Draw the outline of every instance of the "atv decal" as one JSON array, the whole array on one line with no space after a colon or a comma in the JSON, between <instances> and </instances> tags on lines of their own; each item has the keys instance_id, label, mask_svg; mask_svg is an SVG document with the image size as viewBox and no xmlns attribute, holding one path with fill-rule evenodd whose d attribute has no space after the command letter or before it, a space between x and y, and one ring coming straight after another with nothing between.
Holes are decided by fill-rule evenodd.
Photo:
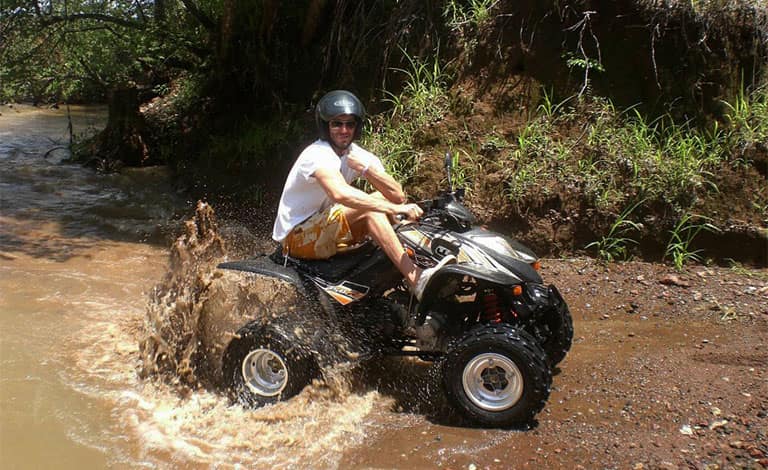
<instances>
[{"instance_id":1,"label":"atv decal","mask_svg":"<svg viewBox=\"0 0 768 470\"><path fill-rule=\"evenodd\" d=\"M430 243L430 239L422 233L417 230L405 230L400 232L401 235L415 246L425 248L429 247Z\"/></svg>"},{"instance_id":2,"label":"atv decal","mask_svg":"<svg viewBox=\"0 0 768 470\"><path fill-rule=\"evenodd\" d=\"M433 239L431 245L431 249L433 253L441 258L450 255L456 255L460 252L461 246L460 242L454 239L453 240L446 238L437 238Z\"/></svg>"},{"instance_id":3,"label":"atv decal","mask_svg":"<svg viewBox=\"0 0 768 470\"><path fill-rule=\"evenodd\" d=\"M359 300L366 296L369 290L369 287L347 281L345 281L337 285L327 285L323 286L318 283L323 290L331 297L342 305L346 305Z\"/></svg>"}]
</instances>

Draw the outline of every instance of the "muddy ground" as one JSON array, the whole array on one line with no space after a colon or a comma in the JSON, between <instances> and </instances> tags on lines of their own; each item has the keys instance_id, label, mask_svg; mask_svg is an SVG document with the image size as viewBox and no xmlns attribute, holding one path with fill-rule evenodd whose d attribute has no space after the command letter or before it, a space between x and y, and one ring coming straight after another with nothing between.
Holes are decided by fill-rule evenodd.
<instances>
[{"instance_id":1,"label":"muddy ground","mask_svg":"<svg viewBox=\"0 0 768 470\"><path fill-rule=\"evenodd\" d=\"M381 390L394 396L404 413L415 412L416 425L407 429L383 429L369 439L369 452L350 454L340 467L387 467L505 468L768 468L768 352L765 347L768 336L768 270L749 271L731 268L697 266L680 273L662 265L639 262L604 265L589 259L545 260L543 278L559 286L571 308L575 324L574 346L555 376L549 402L531 430L477 430L446 417L438 410L425 409L424 401L412 399L419 385Z\"/></svg>"},{"instance_id":2,"label":"muddy ground","mask_svg":"<svg viewBox=\"0 0 768 470\"><path fill-rule=\"evenodd\" d=\"M369 397L375 392L377 404L365 415L366 431L362 442L342 448L338 468L587 468L768 468L768 324L768 268L756 268L690 265L682 273L660 263L640 262L602 263L587 257L542 260L544 281L558 286L572 311L575 332L572 350L556 370L548 403L528 429L480 429L456 416L442 394L440 382L428 363L413 359L394 358L370 360L352 368L348 393ZM229 242L240 239L244 246L227 243L231 259L239 259L241 252L254 254L267 246L266 236L254 237L226 226L219 231ZM177 259L198 258L204 267L206 246L220 246L201 243L218 232L214 229L189 232L198 235L174 246L192 246L191 254ZM304 398L311 401L314 392L327 395L321 387Z\"/></svg>"}]
</instances>

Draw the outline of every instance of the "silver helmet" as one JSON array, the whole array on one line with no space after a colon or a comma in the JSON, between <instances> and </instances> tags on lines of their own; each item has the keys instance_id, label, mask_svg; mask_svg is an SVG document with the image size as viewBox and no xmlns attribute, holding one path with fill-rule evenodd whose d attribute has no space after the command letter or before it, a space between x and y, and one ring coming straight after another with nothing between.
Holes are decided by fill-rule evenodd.
<instances>
[{"instance_id":1,"label":"silver helmet","mask_svg":"<svg viewBox=\"0 0 768 470\"><path fill-rule=\"evenodd\" d=\"M327 93L318 101L315 114L316 122L321 139L329 141L329 122L335 117L346 114L354 116L357 123L355 130L354 139L359 139L362 132L365 110L360 100L351 92L344 90L335 90Z\"/></svg>"}]
</instances>

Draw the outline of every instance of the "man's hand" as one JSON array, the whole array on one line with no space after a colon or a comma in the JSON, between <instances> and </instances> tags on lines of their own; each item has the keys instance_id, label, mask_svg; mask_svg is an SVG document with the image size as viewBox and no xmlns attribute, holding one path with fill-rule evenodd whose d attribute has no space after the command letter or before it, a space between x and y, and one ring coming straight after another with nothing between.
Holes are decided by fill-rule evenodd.
<instances>
[{"instance_id":1,"label":"man's hand","mask_svg":"<svg viewBox=\"0 0 768 470\"><path fill-rule=\"evenodd\" d=\"M346 159L347 166L351 169L360 173L368 166L367 162L364 159L357 156L350 152L347 156L347 161Z\"/></svg>"},{"instance_id":2,"label":"man's hand","mask_svg":"<svg viewBox=\"0 0 768 470\"><path fill-rule=\"evenodd\" d=\"M410 203L412 204L403 204L398 206L397 214L401 214L405 215L407 219L411 221L415 221L419 219L423 215L423 211L419 205Z\"/></svg>"}]
</instances>

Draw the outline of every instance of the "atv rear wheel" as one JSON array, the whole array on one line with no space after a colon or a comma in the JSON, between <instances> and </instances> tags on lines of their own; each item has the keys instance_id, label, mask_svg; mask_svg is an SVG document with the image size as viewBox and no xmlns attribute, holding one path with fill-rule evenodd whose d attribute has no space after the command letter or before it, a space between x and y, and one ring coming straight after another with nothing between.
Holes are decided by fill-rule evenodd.
<instances>
[{"instance_id":1,"label":"atv rear wheel","mask_svg":"<svg viewBox=\"0 0 768 470\"><path fill-rule=\"evenodd\" d=\"M443 381L448 399L470 419L485 426L505 427L528 422L543 408L550 393L551 373L546 361L546 355L531 335L508 325L484 325L471 330L449 350L443 364Z\"/></svg>"},{"instance_id":2,"label":"atv rear wheel","mask_svg":"<svg viewBox=\"0 0 768 470\"><path fill-rule=\"evenodd\" d=\"M240 338L232 342L225 357L225 376L229 381L230 390L235 400L246 406L258 407L287 399L299 393L316 375L317 368L311 355L302 349L296 338L274 325L262 327L257 325L245 327L239 331Z\"/></svg>"}]
</instances>

